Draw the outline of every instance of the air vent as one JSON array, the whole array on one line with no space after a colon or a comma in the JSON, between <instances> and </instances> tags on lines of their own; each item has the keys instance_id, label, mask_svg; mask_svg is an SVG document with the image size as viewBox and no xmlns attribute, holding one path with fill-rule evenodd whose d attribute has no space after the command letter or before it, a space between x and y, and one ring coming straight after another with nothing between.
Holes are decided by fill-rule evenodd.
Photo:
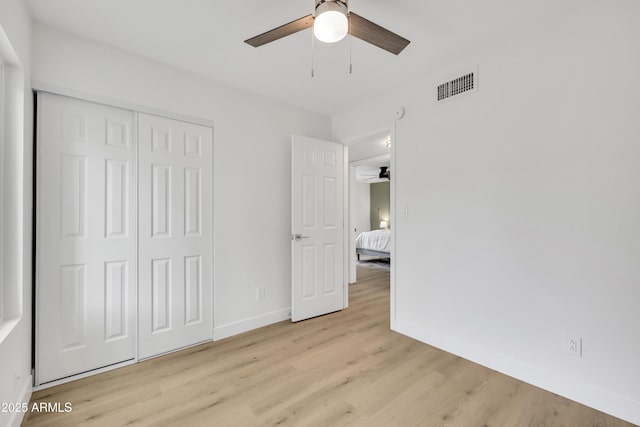
<instances>
[{"instance_id":1,"label":"air vent","mask_svg":"<svg viewBox=\"0 0 640 427\"><path fill-rule=\"evenodd\" d=\"M472 72L465 75L442 84L438 86L437 91L437 100L440 101L460 94L466 92L471 91L476 88L475 73Z\"/></svg>"}]
</instances>

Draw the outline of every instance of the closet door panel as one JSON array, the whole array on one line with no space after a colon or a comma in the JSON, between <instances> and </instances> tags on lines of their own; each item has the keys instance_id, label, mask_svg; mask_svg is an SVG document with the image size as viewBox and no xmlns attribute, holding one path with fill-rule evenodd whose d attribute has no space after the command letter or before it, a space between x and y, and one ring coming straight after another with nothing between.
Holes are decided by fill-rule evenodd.
<instances>
[{"instance_id":1,"label":"closet door panel","mask_svg":"<svg viewBox=\"0 0 640 427\"><path fill-rule=\"evenodd\" d=\"M55 95L39 93L38 98L37 164L36 297L36 371L37 383L41 384L135 358L136 250L136 210L134 132L134 112Z\"/></svg>"},{"instance_id":2,"label":"closet door panel","mask_svg":"<svg viewBox=\"0 0 640 427\"><path fill-rule=\"evenodd\" d=\"M146 358L212 339L212 156L213 130L207 127L141 113L138 120L139 143L139 246L139 358Z\"/></svg>"}]
</instances>

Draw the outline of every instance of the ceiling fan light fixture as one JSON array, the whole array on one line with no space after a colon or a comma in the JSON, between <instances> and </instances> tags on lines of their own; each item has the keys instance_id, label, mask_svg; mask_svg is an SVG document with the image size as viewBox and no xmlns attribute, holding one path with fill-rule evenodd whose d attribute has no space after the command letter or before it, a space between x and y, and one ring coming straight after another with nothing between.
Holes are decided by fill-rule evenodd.
<instances>
[{"instance_id":1,"label":"ceiling fan light fixture","mask_svg":"<svg viewBox=\"0 0 640 427\"><path fill-rule=\"evenodd\" d=\"M310 14L245 40L247 44L253 47L259 47L307 29L313 26L312 42L317 38L320 42L333 43L340 41L348 34L393 54L398 55L408 45L410 41L373 22L366 19L349 10L348 0L315 0L315 14Z\"/></svg>"},{"instance_id":2,"label":"ceiling fan light fixture","mask_svg":"<svg viewBox=\"0 0 640 427\"><path fill-rule=\"evenodd\" d=\"M343 39L347 34L349 30L349 22L347 16L348 11L346 3L339 0L317 0L316 9L316 14L313 28L315 37L319 40L326 43L334 43Z\"/></svg>"}]
</instances>

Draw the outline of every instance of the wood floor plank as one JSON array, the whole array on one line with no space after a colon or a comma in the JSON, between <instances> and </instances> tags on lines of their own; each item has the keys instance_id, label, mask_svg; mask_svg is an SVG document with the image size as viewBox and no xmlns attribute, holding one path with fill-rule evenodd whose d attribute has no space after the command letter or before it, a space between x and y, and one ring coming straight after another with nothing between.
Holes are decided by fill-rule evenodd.
<instances>
[{"instance_id":1,"label":"wood floor plank","mask_svg":"<svg viewBox=\"0 0 640 427\"><path fill-rule=\"evenodd\" d=\"M69 413L30 413L22 424L26 426L212 426L460 426L567 426L630 427L628 423L393 332L389 327L389 273L381 270L358 268L359 282L350 286L349 309L298 323L282 322L216 342L204 344L143 362L34 393L32 402L72 403L73 411Z\"/></svg>"}]
</instances>

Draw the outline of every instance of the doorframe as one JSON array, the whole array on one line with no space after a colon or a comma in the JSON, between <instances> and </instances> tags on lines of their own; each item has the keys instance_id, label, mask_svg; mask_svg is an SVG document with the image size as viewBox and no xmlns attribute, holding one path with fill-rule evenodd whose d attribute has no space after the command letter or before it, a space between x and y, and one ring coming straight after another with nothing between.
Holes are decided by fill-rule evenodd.
<instances>
[{"instance_id":1,"label":"doorframe","mask_svg":"<svg viewBox=\"0 0 640 427\"><path fill-rule=\"evenodd\" d=\"M214 121L206 118L182 114L167 110L133 102L126 101L116 98L112 98L87 92L49 84L36 80L31 80L31 88L33 92L41 92L64 96L81 100L109 106L163 117L213 128L215 138L215 130Z\"/></svg>"},{"instance_id":2,"label":"doorframe","mask_svg":"<svg viewBox=\"0 0 640 427\"><path fill-rule=\"evenodd\" d=\"M396 215L396 180L392 178L390 181L390 212L391 244L390 271L390 325L392 330L395 330L396 318L396 272L397 268L396 263L396 226L397 222ZM355 213L354 201L352 197L352 188L355 181L355 172L351 173L352 166L347 159L348 171L347 176L348 180L347 185L349 191L348 198L348 214L345 218L349 226L345 235L346 245L348 248L346 260L349 266L345 269L347 282L345 295L345 301L348 297L348 284L351 278L351 271L355 266L355 241L353 241L351 231L355 226L355 221L352 221ZM357 144L366 142L385 135L390 135L390 170L393 175L396 163L396 123L394 122L389 125L359 135L345 140L344 144L347 148Z\"/></svg>"},{"instance_id":3,"label":"doorframe","mask_svg":"<svg viewBox=\"0 0 640 427\"><path fill-rule=\"evenodd\" d=\"M349 238L346 236L350 235L349 228L351 224L350 217L350 201L351 197L350 190L349 146L345 145L343 147L343 212L343 268L343 309L346 309L349 305L350 264L344 263L344 255L349 253L351 246ZM346 258L350 261L350 256Z\"/></svg>"}]
</instances>

